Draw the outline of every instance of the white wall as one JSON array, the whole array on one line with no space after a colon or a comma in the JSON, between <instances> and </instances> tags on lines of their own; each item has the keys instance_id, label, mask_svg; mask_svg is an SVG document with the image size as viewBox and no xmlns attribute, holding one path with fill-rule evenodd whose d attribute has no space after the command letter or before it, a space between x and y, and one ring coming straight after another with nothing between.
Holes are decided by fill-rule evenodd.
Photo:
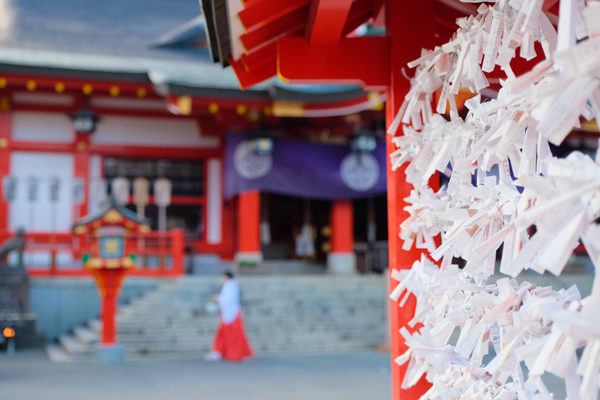
<instances>
[{"instance_id":1,"label":"white wall","mask_svg":"<svg viewBox=\"0 0 600 400\"><path fill-rule=\"evenodd\" d=\"M59 231L70 231L72 222L71 181L73 174L74 161L72 154L60 153L22 152L15 151L11 153L10 166L11 175L18 179L15 202L10 203L9 212L9 229L14 230L22 227L29 231L50 231L53 227L53 214L55 218L55 228ZM37 202L32 204L27 199L27 179L31 176L35 176L40 179ZM58 177L62 183L60 187L58 202L53 206L49 199L49 181L51 177Z\"/></svg>"},{"instance_id":2,"label":"white wall","mask_svg":"<svg viewBox=\"0 0 600 400\"><path fill-rule=\"evenodd\" d=\"M42 142L65 143L71 143L75 140L75 136L73 126L69 116L65 114L55 113L33 112L14 112L12 120L12 136L14 140L23 141Z\"/></svg>"},{"instance_id":3,"label":"white wall","mask_svg":"<svg viewBox=\"0 0 600 400\"><path fill-rule=\"evenodd\" d=\"M201 137L196 121L188 119L142 118L111 116L105 116L98 123L96 131L91 137L91 142L101 144L112 144L142 146L154 146L210 148L215 148L219 146L219 139L214 137Z\"/></svg>"}]
</instances>

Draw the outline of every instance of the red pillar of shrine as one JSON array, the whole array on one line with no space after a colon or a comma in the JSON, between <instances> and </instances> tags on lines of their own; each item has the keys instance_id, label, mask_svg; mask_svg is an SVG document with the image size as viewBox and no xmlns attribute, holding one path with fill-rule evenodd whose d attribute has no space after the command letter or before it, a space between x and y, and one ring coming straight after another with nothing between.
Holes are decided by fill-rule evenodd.
<instances>
[{"instance_id":1,"label":"red pillar of shrine","mask_svg":"<svg viewBox=\"0 0 600 400\"><path fill-rule=\"evenodd\" d=\"M238 235L238 250L235 256L235 260L239 264L253 265L260 264L263 260L261 248L260 231L260 191L254 190L240 194L238 200L238 211L237 215Z\"/></svg>"},{"instance_id":2,"label":"red pillar of shrine","mask_svg":"<svg viewBox=\"0 0 600 400\"><path fill-rule=\"evenodd\" d=\"M327 263L329 272L336 274L350 274L356 272L356 256L354 252L353 206L351 200L336 200L332 202L330 217L331 233L331 250L328 256Z\"/></svg>"},{"instance_id":3,"label":"red pillar of shrine","mask_svg":"<svg viewBox=\"0 0 600 400\"><path fill-rule=\"evenodd\" d=\"M399 110L410 87L410 82L402 73L403 68L408 71L407 63L420 57L422 48L433 49L435 33L434 8L433 0L408 1L386 0L386 28L391 41L390 45L391 59L391 85L387 92L386 113L386 120L389 127ZM392 172L389 156L387 166L388 186L388 194L389 270L411 268L414 261L420 257L421 252L414 248L408 252L402 250L402 242L399 237L399 225L410 215L403 209L406 204L403 199L409 196L412 185L406 182L404 167ZM416 302L412 294L404 307L400 308L393 300L390 305L391 319L391 355L393 360L406 351L407 347L398 332L401 327L406 326L409 331L415 331L406 325L413 318ZM417 399L429 389L430 385L423 377L418 384L405 391L401 388L408 362L401 367L392 361L393 400L408 400ZM396 146L391 142L391 136L387 134L387 150L388 154L396 150ZM390 278L390 290L394 289L398 282Z\"/></svg>"}]
</instances>

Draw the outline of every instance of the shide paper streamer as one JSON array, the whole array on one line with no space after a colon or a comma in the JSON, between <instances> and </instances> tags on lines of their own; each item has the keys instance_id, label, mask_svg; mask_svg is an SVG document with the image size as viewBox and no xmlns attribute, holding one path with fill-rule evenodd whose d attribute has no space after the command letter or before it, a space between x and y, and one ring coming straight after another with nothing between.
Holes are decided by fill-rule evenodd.
<instances>
[{"instance_id":1,"label":"shide paper streamer","mask_svg":"<svg viewBox=\"0 0 600 400\"><path fill-rule=\"evenodd\" d=\"M402 387L411 387L424 375L433 386L421 399L506 400L553 399L540 377L547 371L565 379L568 400L596 400L599 388L600 350L600 230L596 221L600 216L600 155L595 160L577 151L562 159L552 157L548 143L559 145L573 128L579 127L579 118L600 120L600 1L561 0L558 33L542 9L543 0L500 0L489 5L481 4L476 15L457 20L459 28L451 42L424 54L408 66L417 67L409 93L387 133L404 133L392 139L398 149L390 155L394 170L406 164L406 180L415 187L407 199L410 217L400 225L404 249L423 248L431 254L415 262L411 270L392 271L392 278L400 282L390 296L402 306L411 293L417 297L416 313L409 326L424 325L412 335L405 327L400 332L410 349L394 361L399 364L409 363ZM583 300L576 286L559 291L512 279L526 269L560 275L571 254L581 239L596 268L592 294ZM539 42L547 59L517 78L509 64L520 49L520 57L530 60L536 56L534 42ZM492 71L498 64L507 74L496 99L482 102L481 92L489 85L485 73ZM478 95L465 103L469 111L465 120L459 117L454 99L462 85ZM436 192L426 184L436 170L449 176L449 184ZM500 273L510 276L489 285L488 278L494 274L496 251L503 245ZM462 270L452 263L452 257L462 257L467 263ZM431 104L435 91L442 92L434 114ZM492 345L496 355L484 365L482 361ZM461 327L457 343L448 343L456 327ZM450 103L450 122L440 115ZM523 379L522 361L529 371L528 380ZM441 246L432 238L441 235Z\"/></svg>"}]
</instances>

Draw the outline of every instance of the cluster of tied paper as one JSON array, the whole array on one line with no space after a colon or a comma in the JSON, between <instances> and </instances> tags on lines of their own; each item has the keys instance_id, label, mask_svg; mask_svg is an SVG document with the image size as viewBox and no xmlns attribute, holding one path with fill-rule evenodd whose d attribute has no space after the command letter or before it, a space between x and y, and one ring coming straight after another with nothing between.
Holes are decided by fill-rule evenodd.
<instances>
[{"instance_id":1,"label":"cluster of tied paper","mask_svg":"<svg viewBox=\"0 0 600 400\"><path fill-rule=\"evenodd\" d=\"M394 170L405 164L406 180L415 187L407 199L410 216L400 225L404 249L427 249L430 255L415 262L411 270L392 271L392 277L400 282L390 296L403 306L411 292L417 299L416 313L409 327L423 326L412 334L404 327L400 332L410 349L394 361L408 364L402 387L412 387L423 375L434 385L421 399L525 400L553 398L540 378L547 371L565 379L568 400L597 398L600 380L600 278L596 275L591 296L582 299L577 287L557 291L512 279L525 270L559 275L581 239L597 270L600 266L600 230L596 221L600 216L600 160L575 151L563 160L553 157L548 143L559 145L583 118L600 120L600 1L561 0L557 30L542 9L544 0L502 0L478 6L477 15L457 20L459 28L452 40L408 65L417 68L404 103L388 131L398 149L390 155ZM518 78L510 68L514 57L535 58L535 41L540 42L546 59ZM481 98L489 84L483 72L491 72L498 64L507 76L494 100ZM468 113L464 121L458 114L454 98L461 86L479 94L466 102ZM450 177L447 186L435 192L427 184L436 170ZM492 284L487 281L494 274L497 250L503 245L499 272L508 276ZM453 256L467 261L463 269L452 263ZM436 114L432 109L433 94L440 91ZM450 338L458 326L461 334L455 344ZM496 355L482 362L492 345ZM441 116L449 103L450 121ZM528 380L523 379L522 364L528 368ZM440 234L441 245L433 240Z\"/></svg>"}]
</instances>

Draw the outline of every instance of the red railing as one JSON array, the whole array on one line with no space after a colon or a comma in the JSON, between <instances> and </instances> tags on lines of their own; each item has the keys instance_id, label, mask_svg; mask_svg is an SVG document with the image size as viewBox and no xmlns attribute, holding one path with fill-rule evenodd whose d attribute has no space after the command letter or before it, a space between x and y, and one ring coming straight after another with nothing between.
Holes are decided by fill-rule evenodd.
<instances>
[{"instance_id":1,"label":"red railing","mask_svg":"<svg viewBox=\"0 0 600 400\"><path fill-rule=\"evenodd\" d=\"M69 233L37 232L24 234L25 246L23 254L23 263L30 277L67 277L92 276L83 266L83 255L93 253L93 239L89 236L79 236ZM126 237L126 253L135 256L138 266L129 276L158 277L172 277L182 275L184 270L185 237L182 229L174 229L166 232L150 232L146 234L137 234ZM15 232L7 231L0 231L0 244L8 239L16 237ZM17 264L19 255L16 250L2 261L11 264Z\"/></svg>"}]
</instances>

